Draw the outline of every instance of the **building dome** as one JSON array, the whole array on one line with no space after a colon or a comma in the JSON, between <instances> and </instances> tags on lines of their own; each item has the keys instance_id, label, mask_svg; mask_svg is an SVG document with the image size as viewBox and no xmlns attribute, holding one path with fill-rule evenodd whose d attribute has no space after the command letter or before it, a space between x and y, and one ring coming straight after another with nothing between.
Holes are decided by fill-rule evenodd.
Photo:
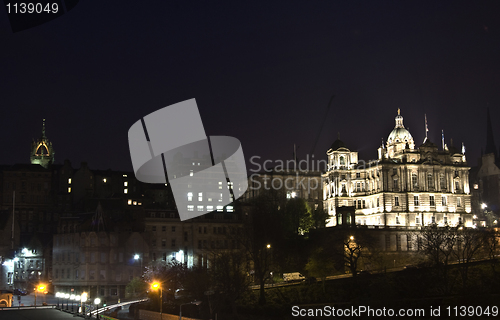
<instances>
[{"instance_id":1,"label":"building dome","mask_svg":"<svg viewBox=\"0 0 500 320\"><path fill-rule=\"evenodd\" d=\"M335 140L331 146L331 149L334 150L334 151L339 149L340 148L346 148L347 150L347 146L344 143L344 142L339 139Z\"/></svg>"},{"instance_id":2,"label":"building dome","mask_svg":"<svg viewBox=\"0 0 500 320\"><path fill-rule=\"evenodd\" d=\"M391 132L388 137L387 142L389 144L400 142L409 142L413 140L413 138L409 131L404 127L403 122L403 118L400 114L400 110L398 108L398 114L395 119L396 124L394 129Z\"/></svg>"}]
</instances>

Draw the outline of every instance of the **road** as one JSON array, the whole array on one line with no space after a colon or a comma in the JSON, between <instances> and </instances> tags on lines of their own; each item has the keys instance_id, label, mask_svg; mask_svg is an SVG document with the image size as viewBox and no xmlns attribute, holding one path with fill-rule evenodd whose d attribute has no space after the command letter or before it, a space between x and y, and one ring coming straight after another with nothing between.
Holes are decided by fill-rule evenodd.
<instances>
[{"instance_id":1,"label":"road","mask_svg":"<svg viewBox=\"0 0 500 320\"><path fill-rule=\"evenodd\" d=\"M75 320L72 314L68 313L49 307L48 309L21 309L13 308L2 310L0 310L0 318L3 320L40 320Z\"/></svg>"}]
</instances>

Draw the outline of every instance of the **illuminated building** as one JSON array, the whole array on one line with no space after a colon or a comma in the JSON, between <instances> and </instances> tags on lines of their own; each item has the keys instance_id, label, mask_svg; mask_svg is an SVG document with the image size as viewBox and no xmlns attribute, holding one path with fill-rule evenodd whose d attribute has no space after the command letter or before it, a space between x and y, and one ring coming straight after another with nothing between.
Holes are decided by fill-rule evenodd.
<instances>
[{"instance_id":1,"label":"illuminated building","mask_svg":"<svg viewBox=\"0 0 500 320\"><path fill-rule=\"evenodd\" d=\"M385 228L392 227L415 228L431 224L455 226L459 225L472 226L471 199L469 184L469 171L464 152L456 149L452 145L448 148L443 142L441 150L426 137L423 144L416 148L414 139L403 123L403 118L398 110L395 127L390 133L386 142L378 150L378 159L367 162L358 159L358 153L349 149L342 141L336 140L327 152L328 160L327 170L323 177L323 192L324 206L328 211L330 218L327 226L336 226L342 224L355 224ZM354 208L354 217L343 217L337 208L346 206Z\"/></svg>"},{"instance_id":2,"label":"illuminated building","mask_svg":"<svg viewBox=\"0 0 500 320\"><path fill-rule=\"evenodd\" d=\"M45 119L43 119L42 132L41 138L36 141L33 141L32 145L32 149L30 157L31 164L38 164L45 168L47 168L54 163L54 158L55 154L53 149L52 144L48 139L45 134Z\"/></svg>"}]
</instances>

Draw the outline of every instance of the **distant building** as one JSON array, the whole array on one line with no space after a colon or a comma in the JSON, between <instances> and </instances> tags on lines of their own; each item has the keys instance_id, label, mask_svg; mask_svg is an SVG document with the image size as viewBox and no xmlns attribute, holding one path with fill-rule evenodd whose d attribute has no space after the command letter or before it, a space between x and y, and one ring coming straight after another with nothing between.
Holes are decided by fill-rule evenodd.
<instances>
[{"instance_id":1,"label":"distant building","mask_svg":"<svg viewBox=\"0 0 500 320\"><path fill-rule=\"evenodd\" d=\"M329 226L336 226L344 223L383 227L397 227L414 228L431 224L457 226L457 225L472 226L471 199L469 184L469 168L466 161L465 154L452 147L441 150L426 138L422 145L416 149L413 137L403 124L403 118L399 111L395 119L395 127L389 135L386 144L378 148L378 159L368 162L358 160L358 153L349 149L342 141L336 140L327 152L328 162L327 172L322 176L324 182L323 193L324 205L330 216ZM355 208L355 215L346 220L338 209L344 206L351 206Z\"/></svg>"},{"instance_id":2,"label":"distant building","mask_svg":"<svg viewBox=\"0 0 500 320\"><path fill-rule=\"evenodd\" d=\"M499 225L500 209L500 158L495 145L489 109L487 112L487 122L486 129L487 133L486 146L482 155L478 162L478 166L471 170L472 198L472 207L476 225L481 226L496 227Z\"/></svg>"}]
</instances>

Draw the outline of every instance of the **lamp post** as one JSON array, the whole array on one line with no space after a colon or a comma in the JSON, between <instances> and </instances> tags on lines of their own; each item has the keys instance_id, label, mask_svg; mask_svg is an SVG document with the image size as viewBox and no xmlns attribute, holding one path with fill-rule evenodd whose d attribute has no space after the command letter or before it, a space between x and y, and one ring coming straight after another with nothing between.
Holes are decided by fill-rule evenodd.
<instances>
[{"instance_id":1,"label":"lamp post","mask_svg":"<svg viewBox=\"0 0 500 320\"><path fill-rule=\"evenodd\" d=\"M88 296L89 295L85 292L84 291L81 295L80 303L81 313L85 314L84 315L84 317L86 317L86 313L84 309L85 309L83 304L86 303Z\"/></svg>"},{"instance_id":2,"label":"lamp post","mask_svg":"<svg viewBox=\"0 0 500 320\"><path fill-rule=\"evenodd\" d=\"M59 308L59 302L60 294L58 291L55 295L55 296L57 299L57 308Z\"/></svg>"},{"instance_id":3,"label":"lamp post","mask_svg":"<svg viewBox=\"0 0 500 320\"><path fill-rule=\"evenodd\" d=\"M183 304L180 305L180 309L179 320L182 320L182 306L185 305L193 304L198 306L199 305L201 304L201 301L196 301L196 300L191 302Z\"/></svg>"},{"instance_id":4,"label":"lamp post","mask_svg":"<svg viewBox=\"0 0 500 320\"><path fill-rule=\"evenodd\" d=\"M70 294L66 293L64 297L66 300L66 310L69 310L69 302Z\"/></svg>"},{"instance_id":5,"label":"lamp post","mask_svg":"<svg viewBox=\"0 0 500 320\"><path fill-rule=\"evenodd\" d=\"M74 305L75 295L73 294L70 295L70 299L72 302L72 306L71 311L73 314L74 309Z\"/></svg>"},{"instance_id":6,"label":"lamp post","mask_svg":"<svg viewBox=\"0 0 500 320\"><path fill-rule=\"evenodd\" d=\"M45 289L45 285L43 284L39 284L35 289L35 300L34 304L36 308L37 292L38 291L39 291L43 293Z\"/></svg>"},{"instance_id":7,"label":"lamp post","mask_svg":"<svg viewBox=\"0 0 500 320\"><path fill-rule=\"evenodd\" d=\"M135 254L134 256L134 260L140 260L140 267L141 265L140 273L142 277L143 266L142 257L142 256L138 254Z\"/></svg>"},{"instance_id":8,"label":"lamp post","mask_svg":"<svg viewBox=\"0 0 500 320\"><path fill-rule=\"evenodd\" d=\"M154 290L160 290L160 319L162 319L162 303L163 305L162 296L162 288L160 283L155 281L151 285L151 289Z\"/></svg>"},{"instance_id":9,"label":"lamp post","mask_svg":"<svg viewBox=\"0 0 500 320\"><path fill-rule=\"evenodd\" d=\"M101 303L101 299L100 298L96 298L94 299L94 303L97 307L96 308L96 319L99 319L98 311L99 309L99 304Z\"/></svg>"}]
</instances>

